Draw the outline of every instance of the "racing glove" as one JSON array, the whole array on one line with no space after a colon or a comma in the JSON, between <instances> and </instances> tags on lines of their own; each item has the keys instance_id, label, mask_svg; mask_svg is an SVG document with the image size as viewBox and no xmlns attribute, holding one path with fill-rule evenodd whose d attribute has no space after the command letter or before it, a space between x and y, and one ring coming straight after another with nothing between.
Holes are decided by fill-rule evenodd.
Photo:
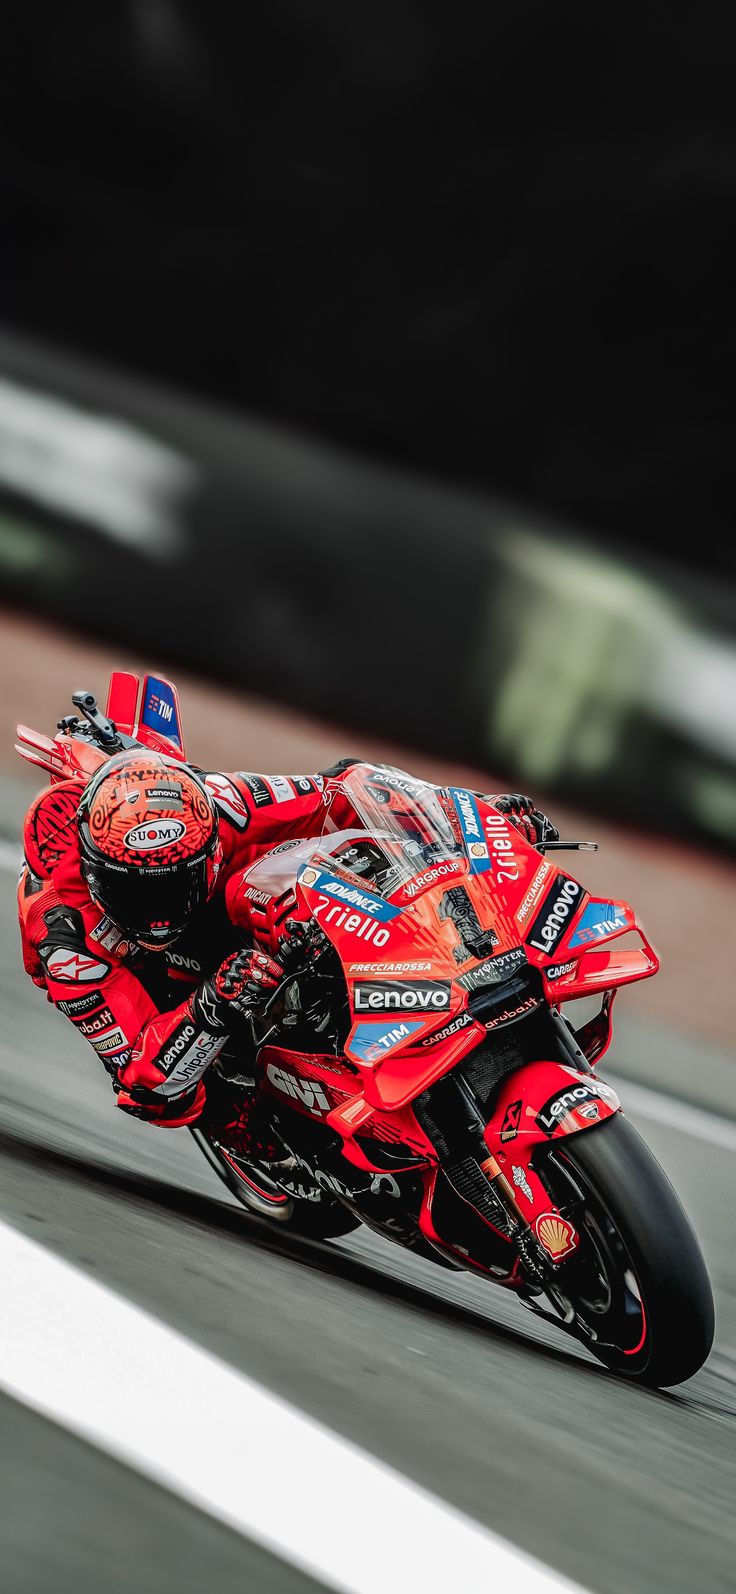
<instances>
[{"instance_id":1,"label":"racing glove","mask_svg":"<svg viewBox=\"0 0 736 1594\"><path fill-rule=\"evenodd\" d=\"M190 1089L175 1097L162 1099L155 1091L138 1086L122 1087L119 1082L113 1082L113 1088L117 1097L117 1106L129 1115L151 1124L168 1127L182 1127L196 1121L201 1115L206 1099L205 1087L201 1079Z\"/></svg>"},{"instance_id":2,"label":"racing glove","mask_svg":"<svg viewBox=\"0 0 736 1594\"><path fill-rule=\"evenodd\" d=\"M548 841L559 840L559 830L542 811L535 806L531 797L520 794L508 794L494 797L494 806L501 812L509 815L511 820L527 841L534 845Z\"/></svg>"},{"instance_id":3,"label":"racing glove","mask_svg":"<svg viewBox=\"0 0 736 1594\"><path fill-rule=\"evenodd\" d=\"M261 951L251 948L243 948L227 958L210 978L204 981L192 999L194 1012L204 1025L214 1029L230 1029L233 1015L258 1017L261 1008L285 976L282 964Z\"/></svg>"}]
</instances>

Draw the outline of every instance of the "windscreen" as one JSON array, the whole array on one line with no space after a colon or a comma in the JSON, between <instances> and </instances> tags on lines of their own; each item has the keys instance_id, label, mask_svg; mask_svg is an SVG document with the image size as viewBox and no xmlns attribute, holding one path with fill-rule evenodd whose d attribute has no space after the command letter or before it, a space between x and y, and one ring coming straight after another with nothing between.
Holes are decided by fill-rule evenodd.
<instances>
[{"instance_id":1,"label":"windscreen","mask_svg":"<svg viewBox=\"0 0 736 1594\"><path fill-rule=\"evenodd\" d=\"M325 833L351 829L354 833L345 839L345 847L331 853L351 872L364 878L374 892L388 897L404 882L421 874L440 860L454 860L462 868L465 855L450 797L442 789L414 778L401 769L386 765L359 764L352 767L340 783L326 811ZM368 832L364 838L355 834L356 821Z\"/></svg>"}]
</instances>

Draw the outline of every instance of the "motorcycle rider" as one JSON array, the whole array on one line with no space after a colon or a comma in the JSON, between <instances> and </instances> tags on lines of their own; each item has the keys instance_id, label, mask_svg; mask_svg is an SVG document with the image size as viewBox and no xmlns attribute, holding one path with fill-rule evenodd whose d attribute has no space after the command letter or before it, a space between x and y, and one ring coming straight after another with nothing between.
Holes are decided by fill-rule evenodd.
<instances>
[{"instance_id":1,"label":"motorcycle rider","mask_svg":"<svg viewBox=\"0 0 736 1594\"><path fill-rule=\"evenodd\" d=\"M243 946L244 871L263 853L285 841L319 834L323 827L325 783L335 792L356 760L348 759L311 777L210 772L141 747L108 758L86 784L81 776L63 780L44 790L31 804L24 826L25 859L17 889L24 965L29 976L95 1049L109 1073L120 1109L161 1127L215 1124L219 1141L241 1155L254 1150L247 1120L218 1124L215 1094L209 1103L206 1070L226 1047L252 1047L252 1030L245 1020L257 1016L284 974L282 963L256 946ZM488 797L533 843L559 837L557 830L527 796Z\"/></svg>"}]
</instances>

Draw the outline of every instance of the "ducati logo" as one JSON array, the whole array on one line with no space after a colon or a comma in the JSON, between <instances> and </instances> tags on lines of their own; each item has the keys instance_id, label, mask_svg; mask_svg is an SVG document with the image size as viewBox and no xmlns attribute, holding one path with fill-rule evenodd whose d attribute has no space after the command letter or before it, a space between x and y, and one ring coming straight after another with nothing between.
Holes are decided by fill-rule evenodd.
<instances>
[{"instance_id":1,"label":"ducati logo","mask_svg":"<svg viewBox=\"0 0 736 1594\"><path fill-rule=\"evenodd\" d=\"M556 1261L577 1248L579 1242L577 1233L570 1223L560 1216L552 1213L546 1213L535 1219L534 1226L535 1234L548 1255Z\"/></svg>"}]
</instances>

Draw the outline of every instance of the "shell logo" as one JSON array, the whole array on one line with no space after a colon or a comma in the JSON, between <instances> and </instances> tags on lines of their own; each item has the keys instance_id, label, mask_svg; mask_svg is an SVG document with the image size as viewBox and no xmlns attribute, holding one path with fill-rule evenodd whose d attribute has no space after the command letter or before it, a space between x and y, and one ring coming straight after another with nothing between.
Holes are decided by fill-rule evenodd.
<instances>
[{"instance_id":1,"label":"shell logo","mask_svg":"<svg viewBox=\"0 0 736 1594\"><path fill-rule=\"evenodd\" d=\"M579 1241L577 1233L569 1222L558 1215L551 1213L545 1213L535 1219L534 1230L538 1239L551 1258L556 1261L565 1256L577 1248Z\"/></svg>"}]
</instances>

